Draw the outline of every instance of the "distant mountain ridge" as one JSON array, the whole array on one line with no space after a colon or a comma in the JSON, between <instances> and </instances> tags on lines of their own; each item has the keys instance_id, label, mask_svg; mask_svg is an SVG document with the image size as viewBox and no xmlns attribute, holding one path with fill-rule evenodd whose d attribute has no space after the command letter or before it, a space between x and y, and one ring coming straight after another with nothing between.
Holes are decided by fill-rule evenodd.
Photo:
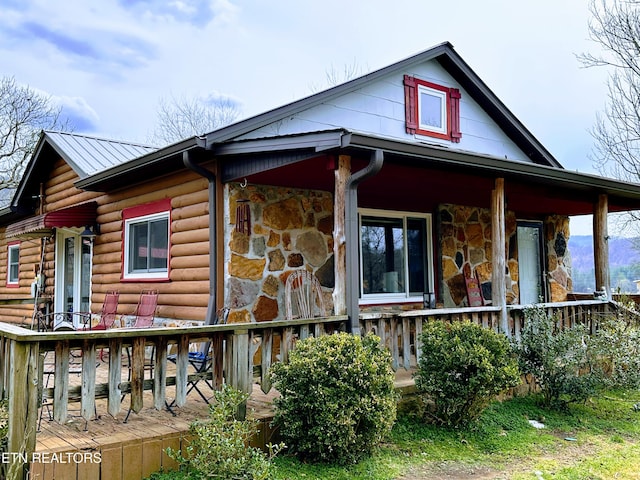
<instances>
[{"instance_id":1,"label":"distant mountain ridge","mask_svg":"<svg viewBox=\"0 0 640 480\"><path fill-rule=\"evenodd\" d=\"M640 262L640 238L611 237L608 242L609 244L609 257L610 269L618 267L627 267ZM594 268L594 262L593 241L592 236L585 235L570 236L568 243L571 254L573 269L580 271L589 270Z\"/></svg>"},{"instance_id":2,"label":"distant mountain ridge","mask_svg":"<svg viewBox=\"0 0 640 480\"><path fill-rule=\"evenodd\" d=\"M640 238L611 237L608 242L609 246L609 266L612 290L627 293L637 292L635 281L640 279ZM576 235L570 237L568 243L571 259L573 287L573 292L590 292L597 289L595 285L593 241L592 236L586 235Z\"/></svg>"}]
</instances>

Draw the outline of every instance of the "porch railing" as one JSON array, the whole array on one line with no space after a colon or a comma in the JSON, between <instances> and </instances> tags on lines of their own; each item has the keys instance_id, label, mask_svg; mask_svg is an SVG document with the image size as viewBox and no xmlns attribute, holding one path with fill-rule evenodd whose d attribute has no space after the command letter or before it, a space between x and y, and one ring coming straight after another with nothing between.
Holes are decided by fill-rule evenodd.
<instances>
[{"instance_id":1,"label":"porch railing","mask_svg":"<svg viewBox=\"0 0 640 480\"><path fill-rule=\"evenodd\" d=\"M140 412L144 405L144 391L151 390L153 407L161 410L167 403L167 386L175 386L174 402L178 406L186 405L188 382L204 376L217 388L224 382L250 394L255 380L266 394L272 389L268 371L273 362L284 361L298 339L346 330L348 322L346 315L316 319L191 327L136 329L113 329L105 331L37 332L0 322L0 399L9 400L9 427L8 450L19 461L25 460L16 479L24 477L29 456L35 449L39 407L42 401L52 406L52 419L63 424L67 418L69 403L80 403L80 415L88 421L95 415L97 399L106 399L108 413L115 416L127 405L121 401L123 393L130 395L130 410ZM488 328L498 329L500 308L488 306L471 308L422 310L394 313L364 313L360 319L361 331L376 333L391 352L394 369L415 367L421 355L418 339L426 322L438 319L449 321L469 320ZM565 325L581 322L591 322L611 309L610 304L599 301L582 301L541 305L544 309L557 315ZM189 353L208 340L212 346L212 360L210 369L203 373L189 373ZM518 337L522 327L524 307L509 307L512 335ZM152 378L144 378L150 355L153 361ZM45 359L54 356L51 370L45 370ZM53 376L53 387L46 386L45 375ZM100 362L100 351L108 352L108 360ZM74 356L80 364L77 370L72 369ZM75 372L80 376L79 381L70 381ZM107 369L106 374L97 375L99 369ZM96 383L98 376L107 380Z\"/></svg>"}]
</instances>

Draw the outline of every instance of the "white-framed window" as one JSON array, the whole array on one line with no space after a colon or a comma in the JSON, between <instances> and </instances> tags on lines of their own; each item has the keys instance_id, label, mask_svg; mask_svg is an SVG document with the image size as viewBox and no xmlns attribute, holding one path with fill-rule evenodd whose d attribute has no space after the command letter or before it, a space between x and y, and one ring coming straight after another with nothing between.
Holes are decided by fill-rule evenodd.
<instances>
[{"instance_id":1,"label":"white-framed window","mask_svg":"<svg viewBox=\"0 0 640 480\"><path fill-rule=\"evenodd\" d=\"M123 263L123 279L136 280L167 280L169 273L169 261L170 215L169 206L162 202L133 208L123 212L124 222Z\"/></svg>"},{"instance_id":2,"label":"white-framed window","mask_svg":"<svg viewBox=\"0 0 640 480\"><path fill-rule=\"evenodd\" d=\"M424 293L433 291L433 260L431 240L431 215L412 212L403 212L363 209L359 211L360 231L360 243L361 299L362 303L382 303L408 301L422 302Z\"/></svg>"},{"instance_id":3,"label":"white-framed window","mask_svg":"<svg viewBox=\"0 0 640 480\"><path fill-rule=\"evenodd\" d=\"M418 128L423 131L444 135L448 135L447 92L443 89L439 89L425 85L419 83L418 88L418 117L419 121Z\"/></svg>"},{"instance_id":4,"label":"white-framed window","mask_svg":"<svg viewBox=\"0 0 640 480\"><path fill-rule=\"evenodd\" d=\"M19 242L8 244L7 257L7 280L6 284L11 287L15 287L19 286L19 256L20 246Z\"/></svg>"},{"instance_id":5,"label":"white-framed window","mask_svg":"<svg viewBox=\"0 0 640 480\"><path fill-rule=\"evenodd\" d=\"M460 142L462 135L460 128L460 104L461 94L459 89L436 84L410 75L404 75L405 99L405 110L406 132L415 135L433 137L456 143Z\"/></svg>"}]
</instances>

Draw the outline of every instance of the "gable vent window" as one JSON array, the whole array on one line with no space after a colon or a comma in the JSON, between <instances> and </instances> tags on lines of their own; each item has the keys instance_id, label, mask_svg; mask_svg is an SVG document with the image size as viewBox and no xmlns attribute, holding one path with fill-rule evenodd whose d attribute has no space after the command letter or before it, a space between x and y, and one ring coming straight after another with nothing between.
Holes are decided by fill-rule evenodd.
<instances>
[{"instance_id":1,"label":"gable vent window","mask_svg":"<svg viewBox=\"0 0 640 480\"><path fill-rule=\"evenodd\" d=\"M459 89L446 87L405 75L404 80L405 97L406 129L407 133L421 135L443 139L457 143L461 140L459 105L461 95Z\"/></svg>"}]
</instances>

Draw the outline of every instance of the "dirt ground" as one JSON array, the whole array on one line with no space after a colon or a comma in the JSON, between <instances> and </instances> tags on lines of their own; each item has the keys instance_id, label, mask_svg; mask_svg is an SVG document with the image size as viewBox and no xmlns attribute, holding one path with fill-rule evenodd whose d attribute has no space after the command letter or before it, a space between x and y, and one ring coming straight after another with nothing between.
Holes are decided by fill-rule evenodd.
<instances>
[{"instance_id":1,"label":"dirt ground","mask_svg":"<svg viewBox=\"0 0 640 480\"><path fill-rule=\"evenodd\" d=\"M548 478L554 473L549 471L541 472L532 466L534 461L541 460L552 460L558 467L571 465L577 463L580 458L586 458L595 452L597 448L593 445L571 445L567 444L553 453L537 456L526 460L510 463L500 469L459 462L446 462L431 463L415 467L395 480L510 480L516 474L530 474L532 479L536 478L542 480L542 473Z\"/></svg>"}]
</instances>

